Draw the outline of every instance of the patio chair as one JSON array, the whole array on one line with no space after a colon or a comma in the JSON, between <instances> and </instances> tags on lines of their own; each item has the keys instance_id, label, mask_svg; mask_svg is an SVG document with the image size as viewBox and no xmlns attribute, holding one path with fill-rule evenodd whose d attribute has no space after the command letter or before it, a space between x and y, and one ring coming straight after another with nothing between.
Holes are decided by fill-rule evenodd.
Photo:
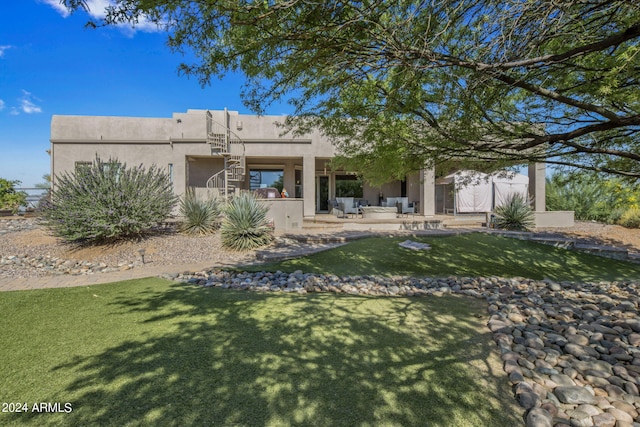
<instances>
[{"instance_id":1,"label":"patio chair","mask_svg":"<svg viewBox=\"0 0 640 427\"><path fill-rule=\"evenodd\" d=\"M397 204L398 210L398 214L402 215L415 214L415 203L413 202L410 203L408 200L408 197L400 197Z\"/></svg>"},{"instance_id":2,"label":"patio chair","mask_svg":"<svg viewBox=\"0 0 640 427\"><path fill-rule=\"evenodd\" d=\"M359 208L353 197L341 197L336 199L340 208L338 209L342 211L342 218L346 218L346 215L353 214L357 215L359 212Z\"/></svg>"}]
</instances>

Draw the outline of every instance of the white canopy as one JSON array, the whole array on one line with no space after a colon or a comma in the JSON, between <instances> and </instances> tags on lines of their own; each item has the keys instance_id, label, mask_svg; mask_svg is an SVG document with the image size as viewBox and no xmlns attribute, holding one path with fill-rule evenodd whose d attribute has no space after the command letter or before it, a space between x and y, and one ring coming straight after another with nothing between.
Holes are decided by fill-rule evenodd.
<instances>
[{"instance_id":1,"label":"white canopy","mask_svg":"<svg viewBox=\"0 0 640 427\"><path fill-rule=\"evenodd\" d=\"M502 205L514 194L520 194L526 201L528 197L528 191L529 179L527 176L520 174L511 174L502 177L498 175L494 174L492 178L494 195L494 207Z\"/></svg>"},{"instance_id":2,"label":"white canopy","mask_svg":"<svg viewBox=\"0 0 640 427\"><path fill-rule=\"evenodd\" d=\"M490 175L475 171L459 171L438 180L436 184L443 185L454 184L455 192L455 211L458 213L469 213L490 212L497 206L503 204L512 194L517 193L526 198L528 194L528 188L529 178L525 175L510 173L497 173Z\"/></svg>"}]
</instances>

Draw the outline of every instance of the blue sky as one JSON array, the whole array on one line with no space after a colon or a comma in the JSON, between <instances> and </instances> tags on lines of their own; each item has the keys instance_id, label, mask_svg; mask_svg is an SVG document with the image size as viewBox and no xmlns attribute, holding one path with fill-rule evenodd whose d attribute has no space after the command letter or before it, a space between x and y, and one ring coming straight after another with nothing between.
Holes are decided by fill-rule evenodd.
<instances>
[{"instance_id":1,"label":"blue sky","mask_svg":"<svg viewBox=\"0 0 640 427\"><path fill-rule=\"evenodd\" d=\"M173 112L184 112L188 109L228 109L249 113L240 100L240 90L244 80L241 75L230 75L219 81L215 79L209 87L202 88L196 79L179 76L176 69L180 63L189 59L172 53L166 45L166 34L145 27L134 31L127 28L84 29L84 25L91 17L83 12L69 15L59 5L59 0L20 0L5 2L0 15L0 178L23 181L21 187L30 187L42 181L42 176L50 171L49 155L45 152L49 147L51 115L101 115L153 117L170 117ZM91 13L98 16L108 0L90 0ZM282 105L278 111L269 111L270 114L290 113L289 107Z\"/></svg>"}]
</instances>

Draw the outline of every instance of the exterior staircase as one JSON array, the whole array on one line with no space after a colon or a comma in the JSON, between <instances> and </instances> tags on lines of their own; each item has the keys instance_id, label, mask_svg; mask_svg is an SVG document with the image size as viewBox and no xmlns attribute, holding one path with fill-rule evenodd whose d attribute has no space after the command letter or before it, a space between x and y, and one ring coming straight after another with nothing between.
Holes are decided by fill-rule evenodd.
<instances>
[{"instance_id":1,"label":"exterior staircase","mask_svg":"<svg viewBox=\"0 0 640 427\"><path fill-rule=\"evenodd\" d=\"M234 194L240 189L241 183L245 180L246 168L245 148L244 143L241 138L231 131L228 125L228 117L225 109L225 118L226 124L222 124L214 121L212 115L208 110L206 115L207 137L207 142L211 148L211 155L215 157L221 157L225 160L223 169L212 176L208 179L206 184L207 188L217 189L220 196L226 198Z\"/></svg>"}]
</instances>

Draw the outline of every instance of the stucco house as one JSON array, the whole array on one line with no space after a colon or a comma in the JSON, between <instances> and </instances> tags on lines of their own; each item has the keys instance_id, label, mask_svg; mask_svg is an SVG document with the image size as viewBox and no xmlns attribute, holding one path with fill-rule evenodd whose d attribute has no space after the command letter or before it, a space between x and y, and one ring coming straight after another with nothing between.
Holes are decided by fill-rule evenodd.
<instances>
[{"instance_id":1,"label":"stucco house","mask_svg":"<svg viewBox=\"0 0 640 427\"><path fill-rule=\"evenodd\" d=\"M224 109L215 111L205 110L189 110L184 113L175 113L169 118L161 118L53 115L51 126L51 173L54 189L56 175L76 168L94 160L96 155L103 159L114 158L130 166L142 164L165 167L171 176L175 193L180 195L190 186L201 192L213 192L227 194L238 189L253 189L272 186L276 180L288 190L289 198L270 201L279 228L300 228L303 220L330 211L329 201L353 186L356 176L348 171L331 170L329 163L336 154L335 146L318 131L299 137L282 134L283 130L277 124L283 122L283 116L262 116L242 114ZM407 197L417 208L416 216L430 218L436 214L436 181L433 169L425 169L406 177L405 181L392 181L380 187L354 185L362 192L356 196L378 206L384 197ZM545 168L542 163L529 166L529 191L534 198L535 210L541 213L545 210L544 196Z\"/></svg>"}]
</instances>

